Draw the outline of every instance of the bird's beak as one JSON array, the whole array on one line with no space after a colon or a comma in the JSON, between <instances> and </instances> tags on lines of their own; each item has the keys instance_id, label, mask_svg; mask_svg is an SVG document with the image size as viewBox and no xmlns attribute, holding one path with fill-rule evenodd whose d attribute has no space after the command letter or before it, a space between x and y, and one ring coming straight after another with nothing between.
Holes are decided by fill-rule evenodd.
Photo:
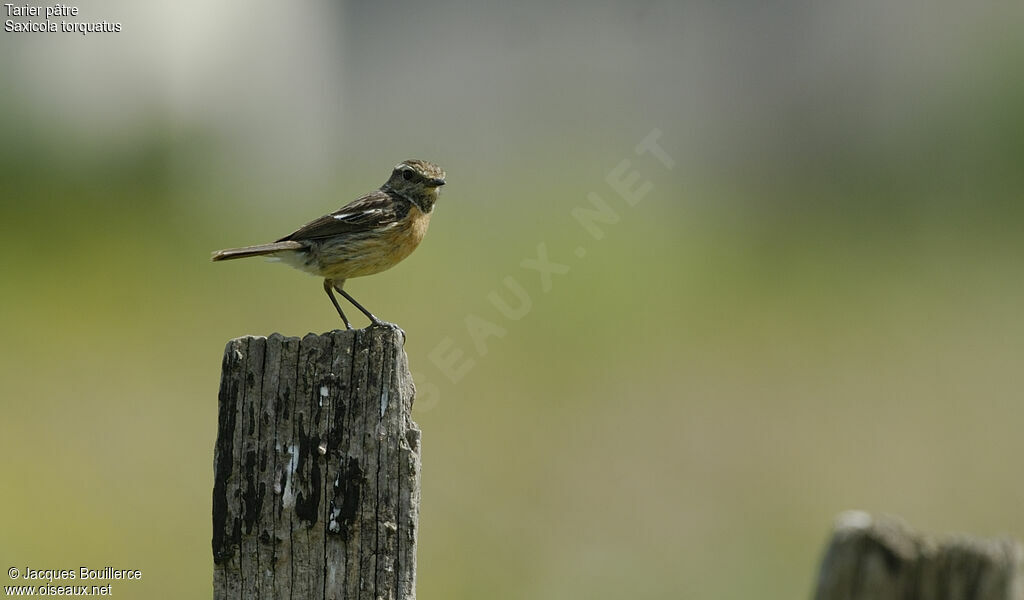
<instances>
[{"instance_id":1,"label":"bird's beak","mask_svg":"<svg viewBox=\"0 0 1024 600\"><path fill-rule=\"evenodd\" d=\"M437 178L429 180L429 185L432 187L439 187L445 185L445 179L441 178Z\"/></svg>"}]
</instances>

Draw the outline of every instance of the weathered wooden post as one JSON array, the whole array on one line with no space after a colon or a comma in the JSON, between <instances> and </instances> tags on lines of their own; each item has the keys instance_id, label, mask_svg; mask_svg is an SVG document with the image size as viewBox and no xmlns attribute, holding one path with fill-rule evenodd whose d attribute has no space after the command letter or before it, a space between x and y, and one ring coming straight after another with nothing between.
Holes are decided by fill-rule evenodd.
<instances>
[{"instance_id":1,"label":"weathered wooden post","mask_svg":"<svg viewBox=\"0 0 1024 600\"><path fill-rule=\"evenodd\" d=\"M873 517L861 511L850 511L839 516L819 572L815 600L1024 600L1024 555L1020 544L1010 539L978 539L965 536L931 537L913 531L899 519L892 517Z\"/></svg>"},{"instance_id":2,"label":"weathered wooden post","mask_svg":"<svg viewBox=\"0 0 1024 600\"><path fill-rule=\"evenodd\" d=\"M415 599L417 523L420 495L420 431L411 418L414 389L403 348L404 334L396 326L295 337L242 337L228 342L223 358L213 500L214 599L261 598L344 599Z\"/></svg>"}]
</instances>

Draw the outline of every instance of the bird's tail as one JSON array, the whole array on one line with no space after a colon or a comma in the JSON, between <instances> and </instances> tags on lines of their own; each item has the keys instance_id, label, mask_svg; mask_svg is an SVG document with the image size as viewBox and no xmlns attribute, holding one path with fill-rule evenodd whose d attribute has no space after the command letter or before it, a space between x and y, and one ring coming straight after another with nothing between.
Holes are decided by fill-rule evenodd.
<instances>
[{"instance_id":1,"label":"bird's tail","mask_svg":"<svg viewBox=\"0 0 1024 600\"><path fill-rule=\"evenodd\" d=\"M244 247L219 250L213 253L211 257L211 261L217 261L241 258L264 255L271 255L281 251L290 250L298 250L306 247L304 244L296 241L281 241L272 243Z\"/></svg>"}]
</instances>

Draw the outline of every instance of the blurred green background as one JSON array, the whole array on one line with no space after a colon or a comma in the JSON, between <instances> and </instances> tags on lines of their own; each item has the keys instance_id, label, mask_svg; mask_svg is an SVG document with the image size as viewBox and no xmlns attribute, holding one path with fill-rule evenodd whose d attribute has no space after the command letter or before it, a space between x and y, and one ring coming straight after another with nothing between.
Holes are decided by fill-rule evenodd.
<instances>
[{"instance_id":1,"label":"blurred green background","mask_svg":"<svg viewBox=\"0 0 1024 600\"><path fill-rule=\"evenodd\" d=\"M1019 3L664 1L617 3L275 3L185 1L173 3L89 2L79 19L122 22L118 34L0 34L0 229L0 453L5 459L0 500L0 567L139 569L143 582L114 584L115 594L130 598L209 597L211 588L211 490L218 376L225 341L245 334L324 332L340 325L316 278L257 260L211 265L211 250L271 240L383 183L394 163L413 156L440 163L449 177L426 240L412 257L386 274L350 282L346 288L377 314L402 326L420 394L415 415L423 431L423 487L418 588L420 598L807 598L834 516L849 507L898 514L923 530L1023 537L1024 241L1024 11ZM595 240L571 214L599 195L619 217ZM652 190L631 207L606 182L623 159ZM531 298L526 316L510 321L487 300L492 291L514 303L506 278L514 277ZM544 281L520 262L537 257L538 245L569 270ZM633 150L654 129L674 168ZM454 350L473 363L453 382L436 357ZM478 348L466 327L479 317L501 330Z\"/></svg>"}]
</instances>

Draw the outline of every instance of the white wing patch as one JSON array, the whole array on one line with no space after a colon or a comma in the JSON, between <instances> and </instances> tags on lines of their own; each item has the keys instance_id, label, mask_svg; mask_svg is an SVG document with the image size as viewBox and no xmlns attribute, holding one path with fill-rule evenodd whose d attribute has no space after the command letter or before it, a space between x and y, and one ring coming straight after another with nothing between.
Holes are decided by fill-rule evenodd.
<instances>
[{"instance_id":1,"label":"white wing patch","mask_svg":"<svg viewBox=\"0 0 1024 600\"><path fill-rule=\"evenodd\" d=\"M333 218L337 220L346 220L359 215L382 215L385 211L382 209L370 209L359 213L355 213L349 212L332 215Z\"/></svg>"}]
</instances>

